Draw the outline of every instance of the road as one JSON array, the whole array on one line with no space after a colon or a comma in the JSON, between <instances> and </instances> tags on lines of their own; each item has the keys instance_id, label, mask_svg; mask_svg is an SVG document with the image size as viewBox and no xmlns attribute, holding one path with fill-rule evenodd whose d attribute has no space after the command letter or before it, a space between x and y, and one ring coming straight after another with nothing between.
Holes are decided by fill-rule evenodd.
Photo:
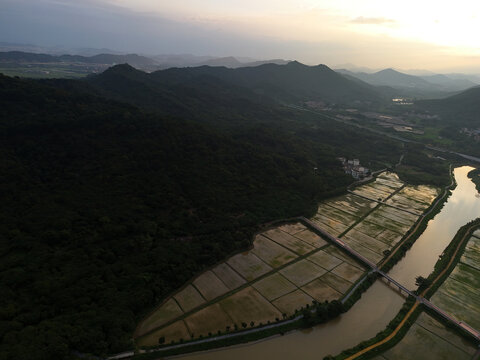
<instances>
[{"instance_id":1,"label":"road","mask_svg":"<svg viewBox=\"0 0 480 360\"><path fill-rule=\"evenodd\" d=\"M298 110L310 112L323 117L349 126L353 126L359 128L381 135L400 141L406 143L412 143L424 145L427 149L434 150L439 152L448 153L454 154L468 160L475 162L480 163L480 158L465 154L445 149L438 147L425 144L421 142L404 138L400 136L388 133L378 130L374 129L354 123L321 113L320 112L293 105L285 105L288 107Z\"/></svg>"}]
</instances>

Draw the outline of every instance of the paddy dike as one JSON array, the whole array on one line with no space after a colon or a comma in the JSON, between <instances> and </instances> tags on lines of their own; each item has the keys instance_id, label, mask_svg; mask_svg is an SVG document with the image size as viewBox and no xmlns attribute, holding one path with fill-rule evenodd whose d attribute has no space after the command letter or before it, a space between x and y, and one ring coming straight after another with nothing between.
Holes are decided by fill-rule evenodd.
<instances>
[{"instance_id":1,"label":"paddy dike","mask_svg":"<svg viewBox=\"0 0 480 360\"><path fill-rule=\"evenodd\" d=\"M310 359L318 359L330 354L334 355L363 341L373 337L387 325L396 315L402 306L404 299L381 281L377 281L347 313L332 321L315 327L308 333L296 331L282 337L275 337L259 343L234 347L211 352L187 355L184 359L222 359L227 358L235 360L248 358L257 359L272 357L279 359L291 359L295 358ZM472 169L466 166L453 170L457 185L439 213L433 219L429 221L426 229L401 261L390 271L389 275L409 288L415 289L415 277L419 275L428 276L440 255L453 238L460 227L479 216L480 212L480 199L475 196L476 192L474 184L467 178L467 173ZM378 228L369 225L372 234L376 231L380 233ZM469 353L468 348L461 351ZM459 340L452 337L452 342Z\"/></svg>"},{"instance_id":2,"label":"paddy dike","mask_svg":"<svg viewBox=\"0 0 480 360\"><path fill-rule=\"evenodd\" d=\"M214 268L202 274L166 301L139 325L135 334L137 346L156 346L160 337L168 343L208 336L248 326L277 322L315 301L321 302L341 299L365 272L361 264L325 241L311 229L300 223L291 223L268 230L256 236L253 247L250 251L233 256ZM427 209L440 191L434 187L406 187L394 173L380 174L375 182L355 188L355 192L320 203L317 213L311 221L334 236L340 236L343 241L374 263L380 262L385 256L385 251L393 248L419 217L390 206L366 199L359 195L367 195L404 203L414 202L419 211Z\"/></svg>"}]
</instances>

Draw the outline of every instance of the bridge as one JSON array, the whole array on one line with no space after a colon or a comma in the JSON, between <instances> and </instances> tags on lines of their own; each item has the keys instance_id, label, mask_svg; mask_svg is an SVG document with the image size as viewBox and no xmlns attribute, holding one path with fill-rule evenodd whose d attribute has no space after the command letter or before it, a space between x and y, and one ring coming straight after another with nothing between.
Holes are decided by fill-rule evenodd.
<instances>
[{"instance_id":1,"label":"bridge","mask_svg":"<svg viewBox=\"0 0 480 360\"><path fill-rule=\"evenodd\" d=\"M353 257L371 269L371 272L376 272L389 283L393 284L402 292L408 295L413 296L416 300L435 312L443 318L472 335L475 339L480 340L480 332L475 329L464 322L458 320L435 305L428 300L414 293L382 271L377 266L377 265L353 249L349 247L346 243L330 234L308 219L301 217L302 221L307 224L339 247L343 249Z\"/></svg>"}]
</instances>

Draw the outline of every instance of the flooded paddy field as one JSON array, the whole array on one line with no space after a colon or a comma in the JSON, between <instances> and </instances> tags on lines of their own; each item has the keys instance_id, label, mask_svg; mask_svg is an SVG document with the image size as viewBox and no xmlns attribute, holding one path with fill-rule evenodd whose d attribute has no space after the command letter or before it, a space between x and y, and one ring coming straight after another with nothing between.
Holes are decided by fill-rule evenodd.
<instances>
[{"instance_id":1,"label":"flooded paddy field","mask_svg":"<svg viewBox=\"0 0 480 360\"><path fill-rule=\"evenodd\" d=\"M431 298L432 303L440 307L449 314L453 315L456 319L464 322L476 329L480 329L480 239L471 235L460 261L444 283L440 287Z\"/></svg>"},{"instance_id":2,"label":"flooded paddy field","mask_svg":"<svg viewBox=\"0 0 480 360\"><path fill-rule=\"evenodd\" d=\"M401 341L392 348L388 350L381 355L374 358L374 360L407 360L411 359L434 360L470 360L476 351L476 347L471 343L467 341L426 313L422 313Z\"/></svg>"},{"instance_id":3,"label":"flooded paddy field","mask_svg":"<svg viewBox=\"0 0 480 360\"><path fill-rule=\"evenodd\" d=\"M357 303L347 312L327 323L315 326L308 332L294 331L283 336L273 337L260 342L253 343L186 355L180 358L195 360L233 360L274 358L278 360L300 359L305 360L321 359L329 354L334 355L374 336L385 328L398 312L404 302L404 298L381 281L377 281L365 292ZM415 278L419 275L428 276L441 253L453 238L459 228L480 215L480 199L476 197L477 192L474 185L467 176L472 167L461 167L454 170L457 186L453 191L439 214L429 221L426 229L403 258L388 274L411 290L415 287ZM404 348L396 347L378 357L383 360L404 359L471 359L475 349L434 319L421 314L419 319L425 318L414 325L419 331L415 333L410 332L410 345L413 351L402 343ZM351 230L356 230L377 240L394 245L403 235L364 220L354 225ZM354 261L334 246L329 246L319 251L317 256L321 258L328 254L348 264ZM395 190L403 185L394 173L380 175L375 181L390 185ZM360 219L377 206L379 202L372 202L372 207L356 218ZM327 267L336 268L338 260L334 260L327 266L327 262L322 263ZM464 258L463 263L479 264L471 258ZM304 295L298 290L290 294L292 298ZM356 212L346 207L342 209L355 216ZM409 219L408 207L403 218ZM397 213L387 208L390 213L398 215L404 212ZM310 255L308 259L314 263L314 256ZM289 302L286 294L283 303ZM480 229L474 234L480 236ZM349 194L363 200L368 200Z\"/></svg>"},{"instance_id":4,"label":"flooded paddy field","mask_svg":"<svg viewBox=\"0 0 480 360\"><path fill-rule=\"evenodd\" d=\"M322 302L341 298L366 271L361 264L336 249L301 223L292 223L268 230L256 236L252 250L232 256L224 262L201 274L167 300L154 312L141 323L136 332L138 346L157 346L159 338L165 338L165 343L207 336L220 332L225 333L229 329L250 327L252 321L254 326L278 321L315 301Z\"/></svg>"}]
</instances>

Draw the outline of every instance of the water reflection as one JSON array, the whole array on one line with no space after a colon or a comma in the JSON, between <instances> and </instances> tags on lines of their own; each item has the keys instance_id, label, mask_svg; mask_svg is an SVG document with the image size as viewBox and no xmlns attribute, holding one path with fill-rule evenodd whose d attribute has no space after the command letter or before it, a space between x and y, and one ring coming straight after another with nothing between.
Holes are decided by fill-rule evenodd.
<instances>
[{"instance_id":1,"label":"water reflection","mask_svg":"<svg viewBox=\"0 0 480 360\"><path fill-rule=\"evenodd\" d=\"M480 198L477 197L477 192L473 183L467 176L468 172L474 168L464 166L454 170L455 178L457 182L457 186L442 209L440 213L436 215L434 219L430 220L424 233L420 236L407 254L389 273L393 278L403 284L408 288L412 289L416 288L415 283L415 277L420 275L424 276L428 276L431 272L439 256L451 241L460 227L472 220L480 216Z\"/></svg>"}]
</instances>

